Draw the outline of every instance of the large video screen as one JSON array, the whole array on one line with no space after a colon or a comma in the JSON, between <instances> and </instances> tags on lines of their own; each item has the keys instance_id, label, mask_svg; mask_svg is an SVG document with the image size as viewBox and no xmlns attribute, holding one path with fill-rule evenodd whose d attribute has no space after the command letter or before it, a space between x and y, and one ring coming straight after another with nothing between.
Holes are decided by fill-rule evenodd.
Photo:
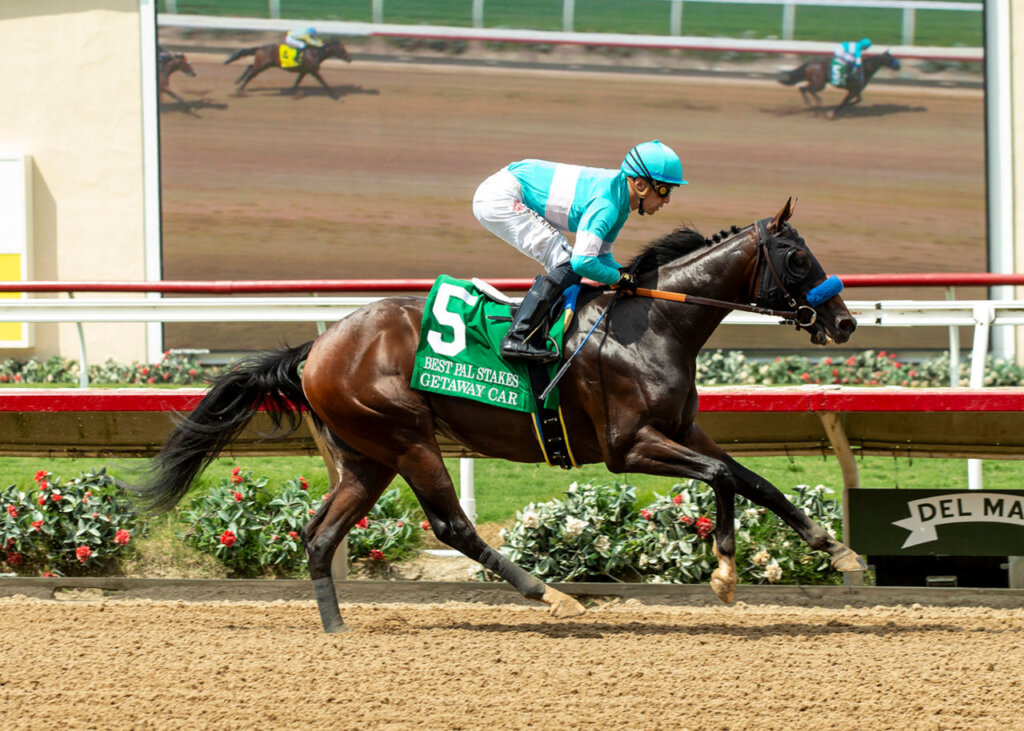
<instances>
[{"instance_id":1,"label":"large video screen","mask_svg":"<svg viewBox=\"0 0 1024 731\"><path fill-rule=\"evenodd\" d=\"M685 223L707 234L774 214L791 195L798 200L794 224L830 273L985 271L987 255L984 75L982 64L907 57L874 70L858 104L831 115L847 92L828 83L818 93L820 104L799 90L808 83L798 68L813 57L794 54L666 51L606 46L400 40L336 35L319 28L324 41L341 40L350 59L330 58L319 68L324 84L279 67L283 31L212 30L175 24L162 14L157 37L167 55L184 54L190 67L169 74L160 106L162 261L164 279L284 279L437 277L535 277L541 266L485 231L472 215L472 196L479 182L510 162L527 157L616 169L631 145L657 137L680 153L688 182L656 216L629 217L613 253L623 263L648 242ZM694 3L674 22L664 1L636 4L658 15L638 28L640 13L603 15L577 0L575 30L660 33L677 21L683 32L768 38L780 34L778 13L749 12L758 6L722 6L720 32ZM904 42L900 11L871 11L862 16L801 6L792 29L796 39L833 43L873 36L864 65ZM182 324L165 326L165 347L236 351L296 344L316 335L316 324ZM983 46L981 13L918 12L916 44ZM863 328L848 346L941 349L948 345L945 328L902 330ZM725 327L714 336L711 347L806 348L806 337L775 327ZM503 14L504 2L484 3L484 26L522 20L524 28L547 28L562 21L560 0L531 19L528 12ZM942 290L847 289L846 299L942 299ZM369 3L347 3L318 21L369 20ZM385 22L406 22L388 9L397 3L384 2ZM984 290L962 289L960 296L984 297ZM411 17L411 21L445 24L442 19ZM247 79L253 63L269 67ZM452 16L447 23L468 24L471 19Z\"/></svg>"}]
</instances>

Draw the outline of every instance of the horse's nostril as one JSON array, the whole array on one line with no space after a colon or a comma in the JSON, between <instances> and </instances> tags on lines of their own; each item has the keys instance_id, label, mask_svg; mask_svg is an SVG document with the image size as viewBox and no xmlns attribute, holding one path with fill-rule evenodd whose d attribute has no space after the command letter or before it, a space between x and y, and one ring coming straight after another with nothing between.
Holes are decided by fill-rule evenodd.
<instances>
[{"instance_id":1,"label":"horse's nostril","mask_svg":"<svg viewBox=\"0 0 1024 731\"><path fill-rule=\"evenodd\" d=\"M850 334L854 332L857 326L856 321L853 317L843 316L836 319L836 326L839 331L846 334Z\"/></svg>"}]
</instances>

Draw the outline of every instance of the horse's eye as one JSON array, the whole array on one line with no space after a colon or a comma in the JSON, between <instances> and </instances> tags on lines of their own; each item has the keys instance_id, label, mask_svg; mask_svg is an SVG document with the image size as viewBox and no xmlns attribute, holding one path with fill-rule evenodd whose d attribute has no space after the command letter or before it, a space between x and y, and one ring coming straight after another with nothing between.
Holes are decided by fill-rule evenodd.
<instances>
[{"instance_id":1,"label":"horse's eye","mask_svg":"<svg viewBox=\"0 0 1024 731\"><path fill-rule=\"evenodd\" d=\"M793 277L798 280L802 279L810 274L811 268L811 263L810 258L806 252L799 250L791 250L786 257L786 268Z\"/></svg>"}]
</instances>

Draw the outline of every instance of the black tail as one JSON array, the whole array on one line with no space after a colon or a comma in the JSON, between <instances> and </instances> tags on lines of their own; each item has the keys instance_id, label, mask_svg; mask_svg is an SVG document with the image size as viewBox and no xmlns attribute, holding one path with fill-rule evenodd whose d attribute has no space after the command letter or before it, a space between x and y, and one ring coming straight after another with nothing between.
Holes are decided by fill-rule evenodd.
<instances>
[{"instance_id":1,"label":"black tail","mask_svg":"<svg viewBox=\"0 0 1024 731\"><path fill-rule=\"evenodd\" d=\"M236 51L223 63L226 65L242 57L254 55L256 51L261 47L257 46L258 47L253 47Z\"/></svg>"},{"instance_id":2,"label":"black tail","mask_svg":"<svg viewBox=\"0 0 1024 731\"><path fill-rule=\"evenodd\" d=\"M229 372L215 380L209 391L189 415L179 421L154 460L148 477L142 485L130 489L141 497L145 510L159 514L173 508L187 492L194 481L217 455L238 435L251 420L260 406L264 406L278 430L271 438L283 438L301 426L301 407L310 408L302 389L298 368L307 357L313 345L311 341L301 346L250 356L235 363ZM283 432L284 420L289 424Z\"/></svg>"},{"instance_id":3,"label":"black tail","mask_svg":"<svg viewBox=\"0 0 1024 731\"><path fill-rule=\"evenodd\" d=\"M801 82L806 79L806 68L809 63L805 63L797 68L789 72L779 79L779 83L791 86Z\"/></svg>"}]
</instances>

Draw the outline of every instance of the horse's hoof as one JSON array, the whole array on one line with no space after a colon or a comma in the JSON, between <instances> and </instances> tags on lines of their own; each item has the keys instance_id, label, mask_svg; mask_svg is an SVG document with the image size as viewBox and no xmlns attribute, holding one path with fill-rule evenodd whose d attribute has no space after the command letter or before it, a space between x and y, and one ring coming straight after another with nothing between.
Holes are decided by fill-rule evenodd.
<instances>
[{"instance_id":1,"label":"horse's hoof","mask_svg":"<svg viewBox=\"0 0 1024 731\"><path fill-rule=\"evenodd\" d=\"M587 610L576 599L549 586L545 590L542 601L550 606L550 614L554 617L560 619L565 619L584 614Z\"/></svg>"},{"instance_id":2,"label":"horse's hoof","mask_svg":"<svg viewBox=\"0 0 1024 731\"><path fill-rule=\"evenodd\" d=\"M717 571L712 574L710 583L711 587L718 598L725 603L731 605L734 600L736 581L719 576Z\"/></svg>"},{"instance_id":3,"label":"horse's hoof","mask_svg":"<svg viewBox=\"0 0 1024 731\"><path fill-rule=\"evenodd\" d=\"M858 572L867 570L867 564L857 553L848 547L844 547L842 550L832 556L831 561L831 565L837 570L843 572Z\"/></svg>"},{"instance_id":4,"label":"horse's hoof","mask_svg":"<svg viewBox=\"0 0 1024 731\"><path fill-rule=\"evenodd\" d=\"M342 624L336 625L329 627L324 626L324 634L338 634L346 632L351 631L351 627L343 623Z\"/></svg>"}]
</instances>

